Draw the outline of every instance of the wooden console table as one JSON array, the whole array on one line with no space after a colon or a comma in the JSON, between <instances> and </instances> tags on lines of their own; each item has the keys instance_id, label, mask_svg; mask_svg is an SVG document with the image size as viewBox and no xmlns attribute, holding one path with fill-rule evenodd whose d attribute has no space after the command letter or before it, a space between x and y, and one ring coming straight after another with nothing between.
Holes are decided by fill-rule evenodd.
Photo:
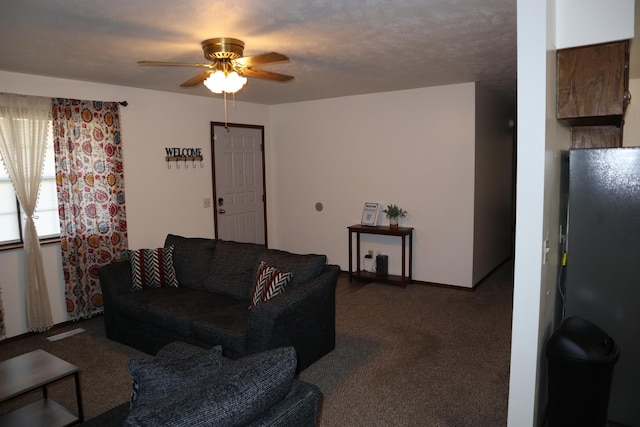
<instances>
[{"instance_id":1,"label":"wooden console table","mask_svg":"<svg viewBox=\"0 0 640 427\"><path fill-rule=\"evenodd\" d=\"M392 229L388 226L369 226L358 224L348 227L349 233L349 280L353 278L374 281L379 281L404 287L412 281L412 247L413 227L400 227ZM360 265L361 256L360 243L360 234L367 234L393 236L401 237L402 241L402 273L400 276L387 274L381 275L361 270ZM353 271L353 234L356 233L356 272ZM406 272L407 261L406 256L407 236L409 249L408 258L408 276Z\"/></svg>"}]
</instances>

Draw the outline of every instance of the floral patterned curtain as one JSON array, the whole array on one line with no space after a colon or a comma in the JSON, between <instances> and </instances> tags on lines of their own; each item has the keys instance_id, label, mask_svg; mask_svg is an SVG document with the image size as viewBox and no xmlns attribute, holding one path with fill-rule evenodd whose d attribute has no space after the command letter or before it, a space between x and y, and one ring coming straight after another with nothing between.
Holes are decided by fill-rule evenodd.
<instances>
[{"instance_id":1,"label":"floral patterned curtain","mask_svg":"<svg viewBox=\"0 0 640 427\"><path fill-rule=\"evenodd\" d=\"M88 317L103 311L103 300L98 277L98 268L120 257L128 248L125 206L122 149L118 103L64 99L53 99L53 115L54 145L56 160L56 178L61 229L62 264L66 288L66 302L68 315L71 320Z\"/></svg>"}]
</instances>

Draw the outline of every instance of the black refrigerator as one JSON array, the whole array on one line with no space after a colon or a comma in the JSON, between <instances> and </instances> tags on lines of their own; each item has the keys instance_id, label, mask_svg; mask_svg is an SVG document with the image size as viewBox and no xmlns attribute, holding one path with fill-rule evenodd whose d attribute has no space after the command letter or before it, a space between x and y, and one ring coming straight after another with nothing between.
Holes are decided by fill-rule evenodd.
<instances>
[{"instance_id":1,"label":"black refrigerator","mask_svg":"<svg viewBox=\"0 0 640 427\"><path fill-rule=\"evenodd\" d=\"M565 317L575 315L585 318L598 326L614 339L620 350L620 358L613 371L608 419L629 426L640 427L640 148L578 149L569 151L569 178L566 281L564 285L566 296Z\"/></svg>"}]
</instances>

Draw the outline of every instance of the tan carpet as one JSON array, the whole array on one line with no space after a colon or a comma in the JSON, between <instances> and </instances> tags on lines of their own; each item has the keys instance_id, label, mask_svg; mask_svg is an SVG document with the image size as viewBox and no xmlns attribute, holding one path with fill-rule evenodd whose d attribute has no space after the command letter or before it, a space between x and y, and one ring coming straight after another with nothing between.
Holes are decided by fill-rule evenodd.
<instances>
[{"instance_id":1,"label":"tan carpet","mask_svg":"<svg viewBox=\"0 0 640 427\"><path fill-rule=\"evenodd\" d=\"M506 426L508 393L513 281L511 263L501 267L473 292L421 285L410 285L405 289L384 285L340 282L337 295L337 346L335 350L300 374L299 378L319 385L324 395L321 426Z\"/></svg>"},{"instance_id":2,"label":"tan carpet","mask_svg":"<svg viewBox=\"0 0 640 427\"><path fill-rule=\"evenodd\" d=\"M127 368L128 361L134 357L149 357L143 353L105 338L102 316L91 319L75 322L62 328L56 328L46 333L12 341L0 343L0 361L40 348L79 367L80 373L81 389L85 419L91 418L128 400L131 392L131 380ZM76 410L75 388L73 378L66 378L49 387L49 397L74 411ZM5 413L28 402L41 398L41 390L36 390L23 398L4 403L0 407L0 413ZM45 338L79 327L86 331L58 341L51 342Z\"/></svg>"},{"instance_id":3,"label":"tan carpet","mask_svg":"<svg viewBox=\"0 0 640 427\"><path fill-rule=\"evenodd\" d=\"M345 275L339 279L336 298L337 348L300 374L298 378L318 385L324 395L319 426L475 426L506 426L509 369L513 280L512 263L506 263L498 269L473 292L446 288L412 284L405 289L375 283L349 282ZM131 381L127 371L127 361L133 357L147 357L140 352L105 339L101 316L36 336L0 343L0 361L40 347L80 367L85 416L89 419L129 399ZM73 380L64 380L51 388L50 397L65 405L75 409ZM51 343L46 337L77 328L84 328L85 332ZM0 406L1 414L38 396L38 391L25 398Z\"/></svg>"}]
</instances>

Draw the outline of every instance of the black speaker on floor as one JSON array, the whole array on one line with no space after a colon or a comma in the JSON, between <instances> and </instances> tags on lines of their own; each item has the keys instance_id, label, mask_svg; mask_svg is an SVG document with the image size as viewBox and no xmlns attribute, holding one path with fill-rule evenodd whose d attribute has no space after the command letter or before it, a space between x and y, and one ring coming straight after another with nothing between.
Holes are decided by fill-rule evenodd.
<instances>
[{"instance_id":1,"label":"black speaker on floor","mask_svg":"<svg viewBox=\"0 0 640 427\"><path fill-rule=\"evenodd\" d=\"M388 273L388 255L377 255L376 258L376 274L379 275L387 275Z\"/></svg>"}]
</instances>

